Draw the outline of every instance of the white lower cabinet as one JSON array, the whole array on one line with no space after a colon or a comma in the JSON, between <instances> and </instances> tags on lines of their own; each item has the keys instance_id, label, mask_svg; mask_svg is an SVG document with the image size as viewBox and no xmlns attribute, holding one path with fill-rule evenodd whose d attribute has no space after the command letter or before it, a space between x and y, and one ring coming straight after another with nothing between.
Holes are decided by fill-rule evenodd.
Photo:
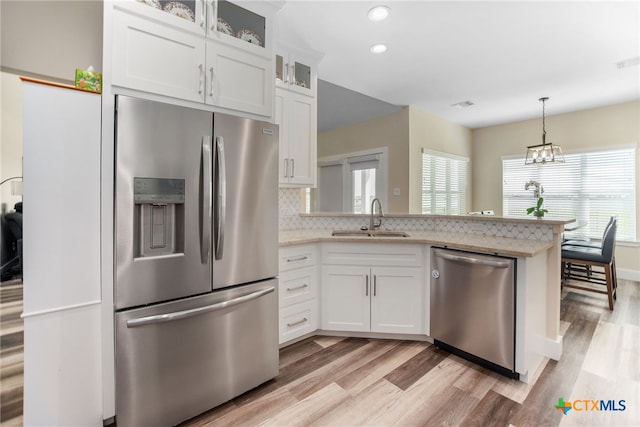
<instances>
[{"instance_id":1,"label":"white lower cabinet","mask_svg":"<svg viewBox=\"0 0 640 427\"><path fill-rule=\"evenodd\" d=\"M329 260L336 264L323 265L321 278L322 288L322 330L366 332L418 334L423 333L423 295L426 290L421 267L422 247L418 245L393 245L381 244L369 245L344 243L326 245L323 250L323 261Z\"/></svg>"},{"instance_id":2,"label":"white lower cabinet","mask_svg":"<svg viewBox=\"0 0 640 427\"><path fill-rule=\"evenodd\" d=\"M318 272L316 264L317 254L317 245L304 245L280 249L279 301L279 343L281 344L314 331L318 329Z\"/></svg>"}]
</instances>

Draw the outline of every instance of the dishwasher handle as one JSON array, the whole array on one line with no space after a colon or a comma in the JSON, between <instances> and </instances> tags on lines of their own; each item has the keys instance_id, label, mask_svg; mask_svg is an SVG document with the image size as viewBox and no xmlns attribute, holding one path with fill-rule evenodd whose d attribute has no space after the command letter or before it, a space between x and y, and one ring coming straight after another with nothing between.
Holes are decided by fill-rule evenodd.
<instances>
[{"instance_id":1,"label":"dishwasher handle","mask_svg":"<svg viewBox=\"0 0 640 427\"><path fill-rule=\"evenodd\" d=\"M461 262L470 264L488 266L498 268L507 268L511 265L510 261L495 261L477 258L458 255L454 255L446 253L438 253L437 256L441 257L447 260Z\"/></svg>"},{"instance_id":2,"label":"dishwasher handle","mask_svg":"<svg viewBox=\"0 0 640 427\"><path fill-rule=\"evenodd\" d=\"M214 304L187 310L151 316L128 320L126 323L128 328L130 328L178 320L202 314L227 308L256 299L274 291L275 287L270 287L229 300Z\"/></svg>"}]
</instances>

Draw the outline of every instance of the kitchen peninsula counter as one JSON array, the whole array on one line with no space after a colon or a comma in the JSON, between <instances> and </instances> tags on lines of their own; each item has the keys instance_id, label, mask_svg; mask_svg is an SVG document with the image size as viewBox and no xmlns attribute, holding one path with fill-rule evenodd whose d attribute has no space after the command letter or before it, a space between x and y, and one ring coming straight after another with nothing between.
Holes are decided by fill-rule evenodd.
<instances>
[{"instance_id":1,"label":"kitchen peninsula counter","mask_svg":"<svg viewBox=\"0 0 640 427\"><path fill-rule=\"evenodd\" d=\"M380 243L415 243L449 247L460 249L520 257L531 257L549 249L553 246L553 241L519 239L476 234L436 231L422 231L408 232L409 237L332 236L332 230L310 230L301 229L281 231L279 235L279 243L281 247L310 243L325 242L340 242L369 243L373 244Z\"/></svg>"},{"instance_id":2,"label":"kitchen peninsula counter","mask_svg":"<svg viewBox=\"0 0 640 427\"><path fill-rule=\"evenodd\" d=\"M332 230L356 230L369 225L370 216L354 214L313 214L287 215L283 212L280 219L279 245L282 250L306 244L357 243L375 248L375 244L421 244L516 257L522 260L518 271L521 275L520 286L536 295L542 301L535 311L528 310L529 315L536 313L531 324L540 325L541 329L534 334L537 338L532 344L540 355L558 360L562 353L562 337L560 333L560 301L561 243L565 225L575 221L574 219L554 219L526 217L502 217L491 215L443 215L387 214L382 219L381 230L402 231L408 233L409 237L332 236Z\"/></svg>"}]
</instances>

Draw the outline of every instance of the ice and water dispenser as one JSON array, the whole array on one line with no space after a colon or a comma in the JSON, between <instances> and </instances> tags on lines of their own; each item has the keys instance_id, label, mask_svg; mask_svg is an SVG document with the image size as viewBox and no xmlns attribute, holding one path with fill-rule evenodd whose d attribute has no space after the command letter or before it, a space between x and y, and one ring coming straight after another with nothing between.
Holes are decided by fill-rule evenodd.
<instances>
[{"instance_id":1,"label":"ice and water dispenser","mask_svg":"<svg viewBox=\"0 0 640 427\"><path fill-rule=\"evenodd\" d=\"M134 177L134 197L135 209L134 220L135 252L134 257L147 257L180 254L184 253L184 225L185 179L148 178Z\"/></svg>"}]
</instances>

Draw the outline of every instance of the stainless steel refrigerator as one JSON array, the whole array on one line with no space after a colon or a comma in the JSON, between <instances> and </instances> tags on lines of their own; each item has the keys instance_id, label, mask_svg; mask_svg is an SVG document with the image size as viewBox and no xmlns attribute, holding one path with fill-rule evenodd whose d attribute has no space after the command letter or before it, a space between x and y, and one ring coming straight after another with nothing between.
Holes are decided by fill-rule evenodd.
<instances>
[{"instance_id":1,"label":"stainless steel refrigerator","mask_svg":"<svg viewBox=\"0 0 640 427\"><path fill-rule=\"evenodd\" d=\"M151 426L174 425L220 404L278 375L278 315L277 311L278 237L278 126L273 124L118 95L116 99L115 205L115 242L116 422L123 426Z\"/></svg>"}]
</instances>

